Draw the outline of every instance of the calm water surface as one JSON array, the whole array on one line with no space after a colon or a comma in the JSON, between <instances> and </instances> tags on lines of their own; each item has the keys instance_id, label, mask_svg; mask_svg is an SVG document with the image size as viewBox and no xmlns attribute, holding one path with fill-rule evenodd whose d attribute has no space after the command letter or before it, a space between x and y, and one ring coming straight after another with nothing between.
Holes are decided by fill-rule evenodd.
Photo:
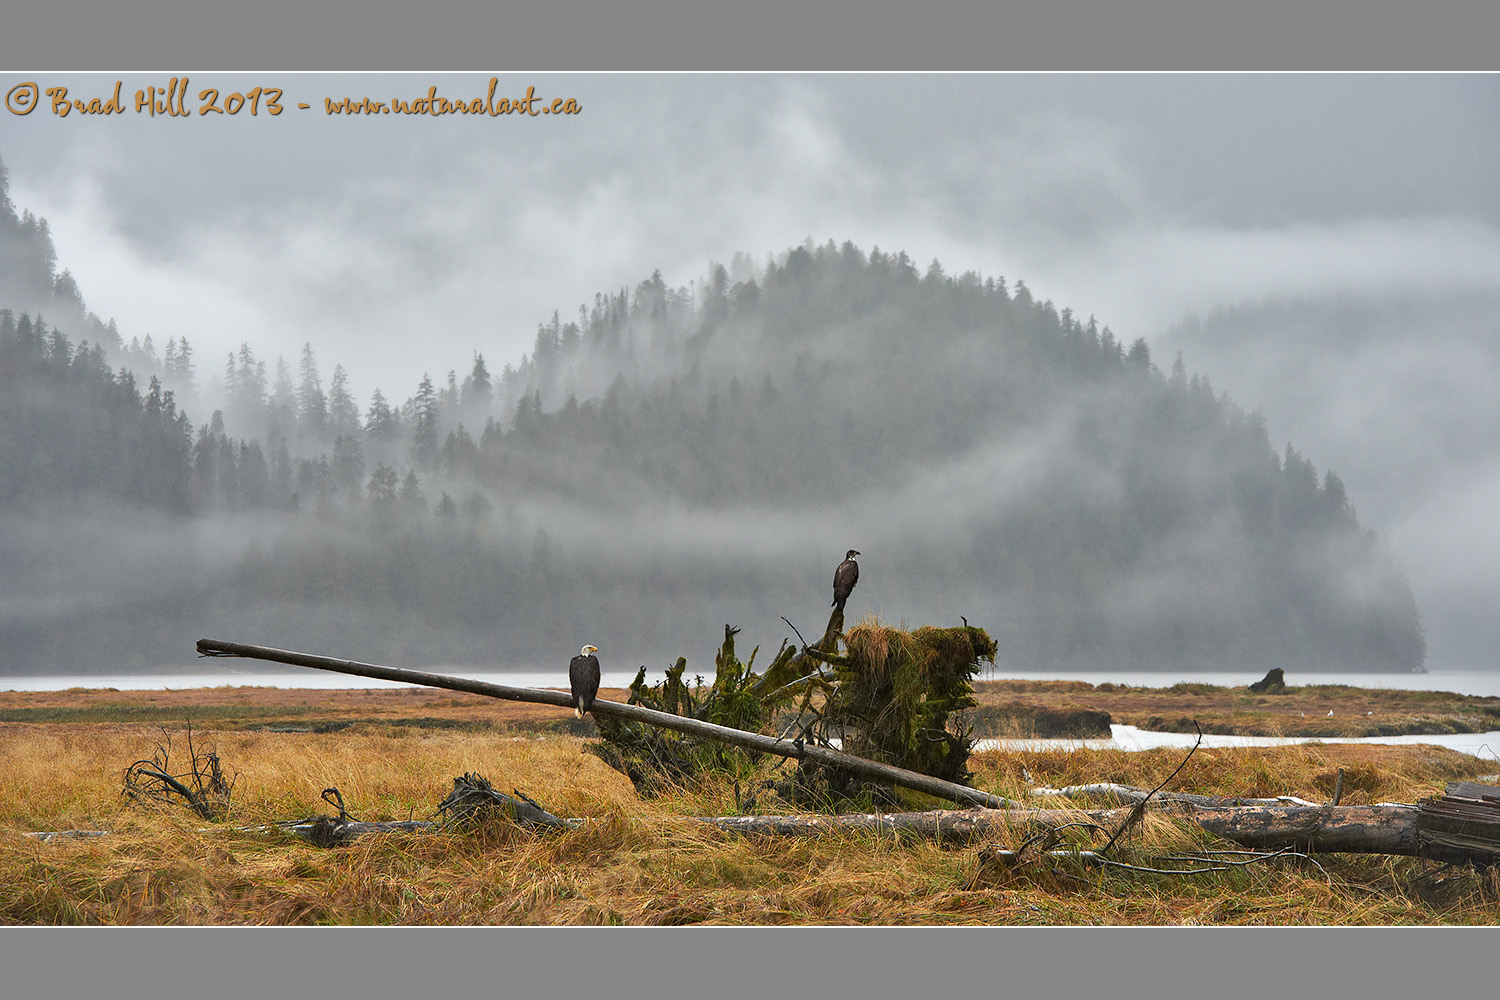
<instances>
[{"instance_id":1,"label":"calm water surface","mask_svg":"<svg viewBox=\"0 0 1500 1000\"><path fill-rule=\"evenodd\" d=\"M1360 738L1335 738L1263 737L1204 734L1202 746L1214 748L1282 746L1311 742L1395 745L1437 745L1472 755L1500 764L1500 730L1482 733L1410 735ZM1101 749L1142 750L1160 748L1191 748L1198 738L1196 734L1166 733L1143 730L1133 726L1112 724L1110 739L1063 740L1059 739L989 739L976 741L975 752L998 749L1027 750L1060 749Z\"/></svg>"},{"instance_id":2,"label":"calm water surface","mask_svg":"<svg viewBox=\"0 0 1500 1000\"><path fill-rule=\"evenodd\" d=\"M1360 673L1286 673L1288 686L1348 685L1361 688L1451 692L1486 697L1500 697L1500 671L1438 671L1422 674ZM1310 742L1397 745L1421 744L1442 746L1500 763L1500 730L1473 734L1434 734L1340 739L1336 738L1258 737L1204 734L1204 747L1277 746ZM1202 683L1225 687L1243 687L1263 678L1263 673L1118 672L1114 673L1030 671L1010 674L983 674L979 679L1081 680L1096 684L1108 682L1143 687L1169 687L1178 683ZM1084 740L980 740L975 750L1003 748L1028 749L1054 749L1099 748L1138 750L1168 747L1190 748L1197 739L1196 734L1160 733L1123 725L1112 725L1110 739ZM1332 699L1328 707L1337 712L1337 703Z\"/></svg>"},{"instance_id":3,"label":"calm water surface","mask_svg":"<svg viewBox=\"0 0 1500 1000\"><path fill-rule=\"evenodd\" d=\"M229 669L157 674L104 674L25 677L0 677L0 691L63 691L71 689L172 690L225 687L260 687L325 690L350 689L409 688L407 684L309 668L298 671L268 672ZM550 687L564 689L568 687L566 667L547 671L478 672L458 667L425 668L425 672L515 687ZM606 671L601 678L601 686L625 688L635 679L635 671ZM662 678L648 675L648 682L654 683Z\"/></svg>"}]
</instances>

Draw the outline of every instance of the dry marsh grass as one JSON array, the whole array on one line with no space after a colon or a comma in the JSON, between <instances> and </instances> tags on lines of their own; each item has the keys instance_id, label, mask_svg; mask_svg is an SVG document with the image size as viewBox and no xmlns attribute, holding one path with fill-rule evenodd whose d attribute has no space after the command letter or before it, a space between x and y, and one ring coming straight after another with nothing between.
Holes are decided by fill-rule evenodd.
<instances>
[{"instance_id":1,"label":"dry marsh grass","mask_svg":"<svg viewBox=\"0 0 1500 1000\"><path fill-rule=\"evenodd\" d=\"M0 924L379 924L1492 924L1500 920L1500 879L1489 873L1413 859L1343 855L1281 860L1211 874L1162 876L1053 861L1009 870L986 862L983 844L951 845L848 831L814 838L744 838L693 822L691 816L735 814L739 800L734 785L714 780L641 800L626 778L583 750L585 739L558 734L523 739L504 733L365 725L325 734L193 729L195 745L212 745L237 783L228 819L207 824L184 808L134 806L121 795L124 769L164 740L159 725L66 723L0 725ZM1170 787L1203 794L1282 795L1325 801L1342 766L1345 802L1411 801L1441 791L1444 783L1494 772L1495 764L1438 748L1308 744L1286 748L1198 750ZM496 819L440 833L374 835L341 849L323 850L291 837L236 829L332 812L320 792L337 786L351 815L367 820L426 819L462 773L483 773L500 791L521 790L557 814L589 818L569 832L533 832ZM1181 763L1182 751L988 751L970 759L978 787L1023 798L1031 787L1109 781L1152 787ZM1194 852L1233 847L1170 815L1153 813L1118 845L1122 858L1147 866ZM41 841L26 831L108 829L108 836ZM791 812L792 806L766 796L756 811ZM174 753L186 753L185 730L169 728ZM993 846L1017 847L1027 831L1020 827ZM1069 830L1070 841L1089 846L1088 835ZM912 796L913 809L943 804Z\"/></svg>"}]
</instances>

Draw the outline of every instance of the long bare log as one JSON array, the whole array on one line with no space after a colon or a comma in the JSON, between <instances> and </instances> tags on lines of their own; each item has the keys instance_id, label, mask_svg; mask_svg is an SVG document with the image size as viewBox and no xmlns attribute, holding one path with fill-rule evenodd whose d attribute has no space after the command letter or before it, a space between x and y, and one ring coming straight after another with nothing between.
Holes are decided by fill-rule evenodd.
<instances>
[{"instance_id":1,"label":"long bare log","mask_svg":"<svg viewBox=\"0 0 1500 1000\"><path fill-rule=\"evenodd\" d=\"M1500 862L1500 852L1478 846L1464 848L1435 842L1418 825L1419 806L1392 804L1373 806L1268 806L1204 807L1178 802L1164 809L1218 836L1257 851L1295 851L1307 854L1350 853L1401 855L1455 863L1472 862L1489 865ZM707 824L728 832L751 836L817 837L837 833L900 835L958 843L1012 836L1017 831L1083 822L1107 828L1123 822L1131 809L1125 807L1103 810L1015 809L941 810L898 814L766 815L685 818L685 822ZM366 822L320 817L308 820L250 828L215 828L201 832L277 833L294 835L320 846L340 846L369 833L434 833L444 824L420 821ZM74 830L26 834L41 840L106 836L108 831ZM590 820L564 819L566 827L586 827Z\"/></svg>"},{"instance_id":2,"label":"long bare log","mask_svg":"<svg viewBox=\"0 0 1500 1000\"><path fill-rule=\"evenodd\" d=\"M1443 845L1425 843L1418 833L1416 806L1267 806L1205 807L1176 802L1168 811L1222 838L1261 851L1293 850L1310 854L1361 853L1423 857L1446 861L1486 860L1480 852L1457 852ZM1119 825L1131 810L1127 807L1075 811L1071 809L947 810L886 814L774 815L692 817L689 822L706 824L728 832L750 836L817 837L835 834L899 835L955 843L1011 837L1017 831L1085 822L1105 829ZM321 818L293 824L277 824L276 828L324 846L335 846L367 833L416 832L438 829L438 824L415 822L362 823ZM567 820L567 825L587 825L588 820Z\"/></svg>"},{"instance_id":3,"label":"long bare log","mask_svg":"<svg viewBox=\"0 0 1500 1000\"><path fill-rule=\"evenodd\" d=\"M754 751L814 762L852 772L868 778L920 791L948 801L994 809L1014 808L1022 803L917 772L869 760L827 748L739 730L641 707L597 699L591 711L668 729ZM358 662L267 647L204 639L197 641L199 655L247 657L386 680L456 690L500 699L572 707L571 695L562 691L507 686L390 666Z\"/></svg>"},{"instance_id":4,"label":"long bare log","mask_svg":"<svg viewBox=\"0 0 1500 1000\"><path fill-rule=\"evenodd\" d=\"M1253 849L1267 851L1289 850L1309 853L1365 853L1422 857L1440 861L1494 863L1500 859L1500 852L1475 847L1464 849L1434 842L1418 828L1418 806L1397 804L1364 806L1200 806L1178 801L1162 809L1196 824L1215 835ZM1013 809L1009 810L946 810L898 814L851 814L832 816L775 816L703 817L698 820L725 830L750 835L817 836L836 831L899 833L947 841L964 841L1006 835L1010 830L1036 824L1057 825L1086 821L1106 828L1119 823L1131 812L1127 807L1104 810Z\"/></svg>"},{"instance_id":5,"label":"long bare log","mask_svg":"<svg viewBox=\"0 0 1500 1000\"><path fill-rule=\"evenodd\" d=\"M1417 806L1392 804L1379 806L1188 806L1186 816L1207 831L1250 848L1274 850L1288 847L1310 853L1348 852L1430 857L1440 860L1469 860L1442 850L1425 850L1418 835Z\"/></svg>"},{"instance_id":6,"label":"long bare log","mask_svg":"<svg viewBox=\"0 0 1500 1000\"><path fill-rule=\"evenodd\" d=\"M252 832L267 832L272 830L296 836L307 841L315 846L327 848L345 846L361 836L385 833L413 833L432 832L441 829L441 824L429 821L361 821L330 817L317 817L312 819L291 823L278 823L271 827L262 827Z\"/></svg>"},{"instance_id":7,"label":"long bare log","mask_svg":"<svg viewBox=\"0 0 1500 1000\"><path fill-rule=\"evenodd\" d=\"M1275 806L1290 805L1313 806L1318 804L1293 796L1281 796L1268 798L1225 797L1172 792L1155 792L1115 783L1091 783L1058 789L1042 786L1032 788L1030 793L1038 796L1111 799L1131 803L1143 802L1150 798L1164 802L1181 802L1202 806Z\"/></svg>"},{"instance_id":8,"label":"long bare log","mask_svg":"<svg viewBox=\"0 0 1500 1000\"><path fill-rule=\"evenodd\" d=\"M1050 810L1018 808L1000 811L987 809L947 810L883 814L793 815L763 815L708 817L694 817L696 821L730 832L756 836L820 836L835 832L852 833L905 834L924 839L957 842L988 838L1033 823L1057 825L1085 820L1102 825L1122 819L1129 810L1123 808L1103 810Z\"/></svg>"},{"instance_id":9,"label":"long bare log","mask_svg":"<svg viewBox=\"0 0 1500 1000\"><path fill-rule=\"evenodd\" d=\"M1452 783L1444 796L1426 799L1420 804L1382 803L1364 807L1342 807L1336 800L1324 806L1295 797L1255 798L1205 796L1182 793L1159 793L1157 800L1182 809L1204 829L1252 848L1398 854L1456 862L1497 863L1500 855L1500 788L1472 783ZM1109 782L1058 788L1037 788L1032 791L1041 796L1100 798L1142 803L1150 792Z\"/></svg>"}]
</instances>

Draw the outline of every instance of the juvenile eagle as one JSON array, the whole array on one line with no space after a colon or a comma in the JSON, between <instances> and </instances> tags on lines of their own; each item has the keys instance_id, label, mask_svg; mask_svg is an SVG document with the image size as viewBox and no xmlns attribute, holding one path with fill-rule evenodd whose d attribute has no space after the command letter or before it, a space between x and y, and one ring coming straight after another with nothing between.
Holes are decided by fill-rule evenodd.
<instances>
[{"instance_id":1,"label":"juvenile eagle","mask_svg":"<svg viewBox=\"0 0 1500 1000\"><path fill-rule=\"evenodd\" d=\"M833 601L831 606L837 607L839 613L843 612L845 603L857 583L859 575L859 568L855 558L861 554L855 550L848 550L845 558L836 570L833 585Z\"/></svg>"},{"instance_id":2,"label":"juvenile eagle","mask_svg":"<svg viewBox=\"0 0 1500 1000\"><path fill-rule=\"evenodd\" d=\"M569 667L569 675L571 691L576 717L581 719L585 713L590 711L600 686L601 674L599 661L595 655L597 648L592 645L584 645L581 649L580 654L573 657Z\"/></svg>"}]
</instances>

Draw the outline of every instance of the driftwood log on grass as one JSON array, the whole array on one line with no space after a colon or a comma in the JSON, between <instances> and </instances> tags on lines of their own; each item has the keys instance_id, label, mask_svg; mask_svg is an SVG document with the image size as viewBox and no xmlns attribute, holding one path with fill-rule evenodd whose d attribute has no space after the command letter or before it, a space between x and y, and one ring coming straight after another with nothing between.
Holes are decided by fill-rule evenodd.
<instances>
[{"instance_id":1,"label":"driftwood log on grass","mask_svg":"<svg viewBox=\"0 0 1500 1000\"><path fill-rule=\"evenodd\" d=\"M751 750L838 768L875 780L916 790L948 801L994 809L1012 808L1020 803L960 784L796 740L788 740L730 728L637 706L596 699L591 710L596 714L644 723ZM563 691L507 686L401 668L204 638L196 643L199 655L247 657L374 678L467 692L488 697L573 708L571 696Z\"/></svg>"},{"instance_id":2,"label":"driftwood log on grass","mask_svg":"<svg viewBox=\"0 0 1500 1000\"><path fill-rule=\"evenodd\" d=\"M502 815L522 825L534 827L570 828L579 824L581 820L561 818L552 814L519 790L513 789L514 798L496 790L479 774L466 774L454 780L454 790L438 806L436 812L451 822L479 819L495 814Z\"/></svg>"},{"instance_id":3,"label":"driftwood log on grass","mask_svg":"<svg viewBox=\"0 0 1500 1000\"><path fill-rule=\"evenodd\" d=\"M322 798L340 809L337 817L324 816L254 828L240 828L240 832L279 832L294 835L322 848L344 846L362 836L375 834L435 832L468 821L478 821L496 815L521 826L537 829L570 829L582 824L582 820L560 818L549 812L519 790L513 790L513 796L496 791L481 775L467 773L454 780L454 789L437 807L434 814L443 817L441 821L360 821L347 814L338 788L325 789Z\"/></svg>"},{"instance_id":4,"label":"driftwood log on grass","mask_svg":"<svg viewBox=\"0 0 1500 1000\"><path fill-rule=\"evenodd\" d=\"M1404 855L1454 863L1500 863L1500 852L1478 846L1460 847L1434 842L1419 825L1420 806L1396 804L1372 806L1247 806L1207 807L1175 802L1161 810L1196 824L1212 834L1254 850ZM908 836L957 843L996 838L1039 827L1085 823L1104 828L1119 826L1132 810L1128 807L1094 810L1050 809L973 809L884 814L774 815L695 817L684 819L741 835L817 837L835 833L865 833ZM324 816L254 828L219 829L212 832L289 833L320 846L340 846L366 834L435 832L445 825L434 821L363 822L351 819ZM71 837L107 835L108 831L75 830L27 834L42 840ZM557 824L538 824L539 830L587 827L587 819L560 819Z\"/></svg>"},{"instance_id":5,"label":"driftwood log on grass","mask_svg":"<svg viewBox=\"0 0 1500 1000\"><path fill-rule=\"evenodd\" d=\"M1496 850L1466 849L1433 842L1419 830L1417 806L1393 804L1371 806L1201 806L1179 801L1164 805L1161 810L1195 824L1217 836L1255 850L1318 853L1367 853L1422 857L1440 861L1494 863L1500 858ZM994 838L1031 826L1085 822L1106 828L1117 828L1132 811L1125 807L1101 810L1036 809L986 810L945 810L897 814L850 814L830 816L774 816L706 817L698 819L721 829L749 835L818 836L837 831L897 834L954 842Z\"/></svg>"},{"instance_id":6,"label":"driftwood log on grass","mask_svg":"<svg viewBox=\"0 0 1500 1000\"><path fill-rule=\"evenodd\" d=\"M1105 783L1033 790L1041 795L1088 798L1099 797L1142 804L1153 795L1164 806L1176 806L1207 831L1255 849L1301 849L1312 852L1382 853L1415 856L1454 863L1500 864L1500 787L1470 782L1449 783L1443 796L1429 797L1416 804L1380 803L1369 806L1339 806L1340 788L1336 788L1333 802L1323 806L1292 796L1256 799L1153 792L1127 786Z\"/></svg>"},{"instance_id":7,"label":"driftwood log on grass","mask_svg":"<svg viewBox=\"0 0 1500 1000\"><path fill-rule=\"evenodd\" d=\"M1200 806L1173 801L1159 810L1251 850L1267 852L1294 851L1310 855L1334 853L1401 855L1454 863L1496 864L1500 853L1475 846L1461 847L1434 842L1422 832L1417 805L1341 806ZM893 835L958 844L1028 835L1038 829L1083 824L1107 830L1120 827L1133 811L1129 806L1110 809L978 809L891 813L820 815L768 815L693 817L683 820L746 836L811 837L854 834ZM278 825L274 828L326 847L343 845L364 834L401 832L418 833L438 830L443 824L417 821L369 823L324 817ZM537 829L564 829L588 826L589 820L567 819Z\"/></svg>"},{"instance_id":8,"label":"driftwood log on grass","mask_svg":"<svg viewBox=\"0 0 1500 1000\"><path fill-rule=\"evenodd\" d=\"M1031 793L1038 796L1052 796L1072 798L1098 798L1133 803L1143 802L1149 799L1166 802L1181 802L1202 806L1315 806L1319 804L1293 796L1282 796L1267 798L1224 797L1172 792L1151 791L1113 783L1091 783L1058 789L1042 786L1031 789Z\"/></svg>"}]
</instances>

